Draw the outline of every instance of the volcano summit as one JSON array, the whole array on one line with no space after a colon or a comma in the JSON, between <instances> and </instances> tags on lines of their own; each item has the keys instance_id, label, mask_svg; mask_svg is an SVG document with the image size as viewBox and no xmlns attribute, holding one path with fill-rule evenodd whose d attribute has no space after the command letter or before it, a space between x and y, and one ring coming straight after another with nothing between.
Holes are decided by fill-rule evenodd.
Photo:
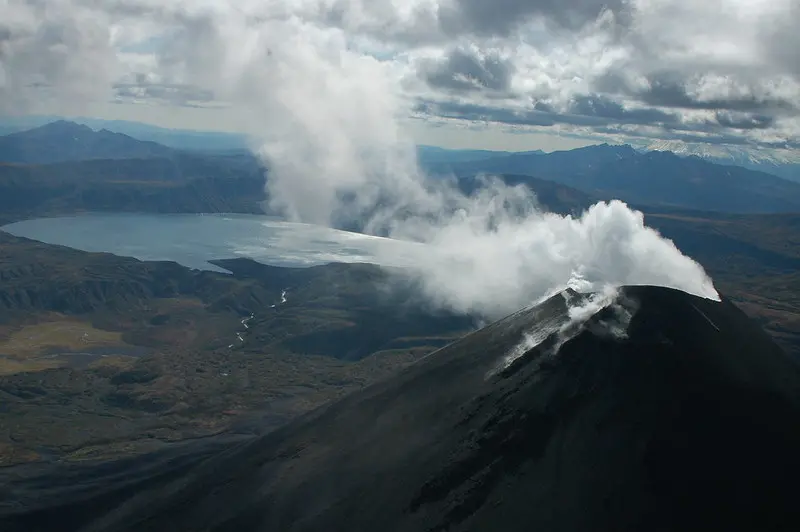
<instances>
[{"instance_id":1,"label":"volcano summit","mask_svg":"<svg viewBox=\"0 0 800 532\"><path fill-rule=\"evenodd\" d=\"M1 495L0 528L6 531L240 531L617 531L800 530L800 507L795 499L800 460L800 369L752 322L724 296L719 303L672 289L640 286L622 288L616 301L577 324L569 312L579 294L566 292L500 320L428 356L396 376L318 409L271 433L242 442L219 442L224 450L212 450L207 443L114 466L61 466L54 469L18 470L15 483ZM575 326L568 336L561 325L503 365L521 342L555 323ZM625 334L615 330L620 311L627 309Z\"/></svg>"}]
</instances>

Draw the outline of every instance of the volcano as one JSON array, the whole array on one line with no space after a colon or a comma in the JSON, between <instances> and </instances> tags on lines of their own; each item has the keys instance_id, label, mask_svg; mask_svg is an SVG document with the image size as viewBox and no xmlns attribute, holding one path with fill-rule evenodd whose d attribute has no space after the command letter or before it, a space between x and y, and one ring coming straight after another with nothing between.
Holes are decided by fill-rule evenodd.
<instances>
[{"instance_id":1,"label":"volcano","mask_svg":"<svg viewBox=\"0 0 800 532\"><path fill-rule=\"evenodd\" d=\"M165 531L433 531L777 531L800 530L800 506L796 497L800 474L800 368L729 300L713 301L663 287L624 287L616 300L577 324L571 309L587 296L568 291L483 328L426 357L395 376L314 411L273 432L244 441L220 442L218 448L190 444L165 455L96 466L61 466L19 476L1 492L0 529L7 531L70 530L92 532Z\"/></svg>"}]
</instances>

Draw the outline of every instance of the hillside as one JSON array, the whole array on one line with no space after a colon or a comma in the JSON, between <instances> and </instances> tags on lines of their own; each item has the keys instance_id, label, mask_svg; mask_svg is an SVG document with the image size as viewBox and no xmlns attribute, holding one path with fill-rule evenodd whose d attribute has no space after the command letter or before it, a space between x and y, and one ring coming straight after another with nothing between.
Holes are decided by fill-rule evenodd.
<instances>
[{"instance_id":1,"label":"hillside","mask_svg":"<svg viewBox=\"0 0 800 532\"><path fill-rule=\"evenodd\" d=\"M584 299L567 291L465 337L390 378L315 411L275 431L241 443L219 442L226 450L212 455L207 442L142 461L92 467L55 467L18 472L23 478L5 495L0 508L0 521L9 532L48 530L56 517L63 531L213 531L448 530L493 531L542 530L777 531L797 529L800 523L793 487L800 472L800 369L729 301L714 302L669 289L638 287L625 289L621 305L633 313L624 338L613 332L620 315L608 307L574 329L564 329L570 306ZM504 364L525 334L541 333L542 341Z\"/></svg>"}]
</instances>

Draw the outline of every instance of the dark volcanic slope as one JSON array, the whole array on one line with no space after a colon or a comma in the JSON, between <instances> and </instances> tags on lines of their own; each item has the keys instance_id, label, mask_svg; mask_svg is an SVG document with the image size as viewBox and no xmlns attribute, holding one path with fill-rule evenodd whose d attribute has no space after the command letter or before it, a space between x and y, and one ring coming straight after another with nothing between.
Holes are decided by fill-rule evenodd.
<instances>
[{"instance_id":1,"label":"dark volcanic slope","mask_svg":"<svg viewBox=\"0 0 800 532\"><path fill-rule=\"evenodd\" d=\"M602 334L603 311L551 358L547 340L500 373L491 373L525 333L566 318L565 299L558 295L536 308L520 312L446 347L392 378L307 415L284 428L231 449L184 471L150 484L149 490L123 503L124 494L72 504L69 531L90 517L98 519L84 531L424 531L469 530L615 531L800 530L800 507L793 498L800 467L800 372L778 347L731 303L703 300L670 289L639 287L624 290L636 310L625 340ZM0 530L56 530L52 518L64 512L35 511L47 498L13 509L11 493L0 508ZM58 480L45 478L16 485L17 496ZM106 507L118 507L101 518Z\"/></svg>"}]
</instances>

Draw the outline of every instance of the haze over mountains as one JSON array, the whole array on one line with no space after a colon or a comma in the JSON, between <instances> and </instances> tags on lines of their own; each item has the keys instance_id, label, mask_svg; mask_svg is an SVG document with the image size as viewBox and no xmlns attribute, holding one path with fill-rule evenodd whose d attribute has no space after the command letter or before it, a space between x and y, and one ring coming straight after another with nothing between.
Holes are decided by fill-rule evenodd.
<instances>
[{"instance_id":1,"label":"haze over mountains","mask_svg":"<svg viewBox=\"0 0 800 532\"><path fill-rule=\"evenodd\" d=\"M539 152L501 153L477 150L455 151L424 147L419 148L420 163L431 172L468 178L480 173L533 177L528 182L534 188L553 188L541 179L579 190L595 200L618 198L637 205L672 207L735 213L768 213L800 211L800 185L762 172L712 163L702 159L679 157L671 153L657 152L639 153L628 145L617 146L602 144L568 151L548 153ZM0 137L0 161L37 165L72 162L77 164L42 167L29 171L40 178L82 175L91 176L104 175L111 181L157 181L196 178L214 179L226 175L243 179L254 179L262 169L258 160L246 153L222 154L187 152L105 130L94 131L88 127L65 121L57 121L34 129ZM138 169L120 162L110 163L99 160L151 159ZM14 171L5 166L0 171L6 173L6 181ZM526 179L508 178L515 183L525 183ZM578 195L563 189L567 196Z\"/></svg>"}]
</instances>

